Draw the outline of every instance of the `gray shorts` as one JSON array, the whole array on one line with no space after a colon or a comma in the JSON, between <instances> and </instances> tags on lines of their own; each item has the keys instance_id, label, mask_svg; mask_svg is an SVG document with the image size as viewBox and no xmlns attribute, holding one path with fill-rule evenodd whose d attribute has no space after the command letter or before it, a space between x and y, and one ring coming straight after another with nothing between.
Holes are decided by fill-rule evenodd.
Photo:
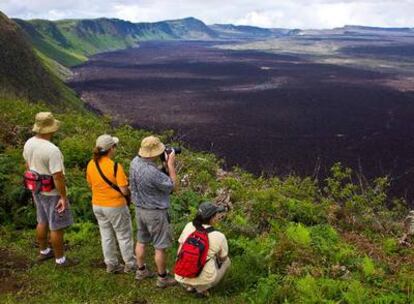
<instances>
[{"instance_id":1,"label":"gray shorts","mask_svg":"<svg viewBox=\"0 0 414 304\"><path fill-rule=\"evenodd\" d=\"M73 220L71 212L68 208L63 213L59 214L55 208L59 200L60 196L47 196L39 193L39 194L33 194L37 212L37 222L40 224L48 224L50 230L54 231L62 229L67 227L73 224Z\"/></svg>"},{"instance_id":2,"label":"gray shorts","mask_svg":"<svg viewBox=\"0 0 414 304\"><path fill-rule=\"evenodd\" d=\"M168 211L167 209L163 210L157 209L144 209L136 207L137 235L137 242L146 244L151 242L155 249L164 249L170 247L172 244L172 234Z\"/></svg>"}]
</instances>

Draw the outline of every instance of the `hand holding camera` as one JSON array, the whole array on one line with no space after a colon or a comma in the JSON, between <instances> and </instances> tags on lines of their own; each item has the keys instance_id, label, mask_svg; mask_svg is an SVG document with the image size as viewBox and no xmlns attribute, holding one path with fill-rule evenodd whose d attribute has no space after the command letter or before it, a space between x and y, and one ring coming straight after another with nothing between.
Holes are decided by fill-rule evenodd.
<instances>
[{"instance_id":1,"label":"hand holding camera","mask_svg":"<svg viewBox=\"0 0 414 304\"><path fill-rule=\"evenodd\" d=\"M175 168L175 161L176 155L174 150L173 150L169 153L165 152L165 157L168 169L171 170L171 168Z\"/></svg>"}]
</instances>

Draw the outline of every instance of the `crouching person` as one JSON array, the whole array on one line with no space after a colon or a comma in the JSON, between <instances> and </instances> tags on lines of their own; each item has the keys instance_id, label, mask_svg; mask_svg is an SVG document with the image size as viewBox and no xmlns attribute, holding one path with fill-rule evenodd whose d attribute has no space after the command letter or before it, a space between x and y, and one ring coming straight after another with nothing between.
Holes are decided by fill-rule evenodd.
<instances>
[{"instance_id":1,"label":"crouching person","mask_svg":"<svg viewBox=\"0 0 414 304\"><path fill-rule=\"evenodd\" d=\"M200 205L196 216L194 220L186 225L179 239L179 246L177 260L175 267L175 279L185 287L190 292L196 292L198 297L204 297L209 295L208 290L219 283L228 269L231 263L228 254L228 247L227 240L223 233L219 232L214 229L213 225L219 221L220 217L219 213L225 211L224 207L219 207L209 202L205 202Z\"/></svg>"},{"instance_id":2,"label":"crouching person","mask_svg":"<svg viewBox=\"0 0 414 304\"><path fill-rule=\"evenodd\" d=\"M92 197L93 211L98 222L101 238L102 247L107 273L136 272L136 264L134 255L131 218L127 204L126 197L129 193L127 177L125 174L122 166L111 159L115 156L117 144L119 143L118 138L105 134L97 138L93 156L87 167L87 181L92 190ZM117 241L119 246L123 260L125 264L124 266L119 263L117 255Z\"/></svg>"},{"instance_id":3,"label":"crouching person","mask_svg":"<svg viewBox=\"0 0 414 304\"><path fill-rule=\"evenodd\" d=\"M33 198L36 206L37 220L36 236L39 244L40 253L36 259L37 262L42 262L55 257L56 267L69 267L77 264L77 260L65 258L64 249L64 229L70 226L73 222L66 191L65 180L65 170L63 162L63 156L59 148L50 141L59 128L60 122L53 117L52 113L48 112L41 112L36 115L33 130L36 134L25 143L24 147L23 156L26 162L25 184L27 189L33 191ZM48 236L49 230L52 248L48 248Z\"/></svg>"}]
</instances>

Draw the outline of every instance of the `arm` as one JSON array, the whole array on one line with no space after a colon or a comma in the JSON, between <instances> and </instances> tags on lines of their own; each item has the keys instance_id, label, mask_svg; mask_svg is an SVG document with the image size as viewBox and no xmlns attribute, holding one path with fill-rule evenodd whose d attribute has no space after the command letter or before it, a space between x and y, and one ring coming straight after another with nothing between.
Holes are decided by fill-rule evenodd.
<instances>
[{"instance_id":1,"label":"arm","mask_svg":"<svg viewBox=\"0 0 414 304\"><path fill-rule=\"evenodd\" d=\"M116 183L118 186L121 192L124 196L126 196L130 195L130 192L128 186L128 179L121 164L118 164L118 170L116 176Z\"/></svg>"},{"instance_id":2,"label":"arm","mask_svg":"<svg viewBox=\"0 0 414 304\"><path fill-rule=\"evenodd\" d=\"M57 213L63 213L68 207L68 202L66 190L64 171L63 157L59 149L52 151L49 158L49 170L52 174L56 190L59 192L60 198L56 206Z\"/></svg>"},{"instance_id":3,"label":"arm","mask_svg":"<svg viewBox=\"0 0 414 304\"><path fill-rule=\"evenodd\" d=\"M90 162L87 167L86 176L86 178L89 188L92 188L92 183L91 178L89 173L90 167Z\"/></svg>"},{"instance_id":4,"label":"arm","mask_svg":"<svg viewBox=\"0 0 414 304\"><path fill-rule=\"evenodd\" d=\"M130 191L128 187L129 186L125 186L123 187L119 186L119 188L124 196L126 196L130 195Z\"/></svg>"},{"instance_id":5,"label":"arm","mask_svg":"<svg viewBox=\"0 0 414 304\"><path fill-rule=\"evenodd\" d=\"M220 262L220 263L225 261L228 257L228 246L227 239L224 237L221 243L220 248L220 249L217 254L217 261Z\"/></svg>"},{"instance_id":6,"label":"arm","mask_svg":"<svg viewBox=\"0 0 414 304\"><path fill-rule=\"evenodd\" d=\"M53 178L55 186L55 187L59 193L60 197L60 198L56 206L57 212L59 213L63 213L68 207L68 202L65 183L65 178L62 171L60 171L53 174Z\"/></svg>"},{"instance_id":7,"label":"arm","mask_svg":"<svg viewBox=\"0 0 414 304\"><path fill-rule=\"evenodd\" d=\"M134 160L133 160L130 165L129 174L129 184L130 188L129 188L131 193L133 192L137 192L137 187L135 182L135 178L134 165L133 167Z\"/></svg>"},{"instance_id":8,"label":"arm","mask_svg":"<svg viewBox=\"0 0 414 304\"><path fill-rule=\"evenodd\" d=\"M171 153L166 155L167 157L167 165L169 177L170 177L173 183L173 191L177 191L178 189L177 177L175 165L175 153L173 150Z\"/></svg>"}]
</instances>

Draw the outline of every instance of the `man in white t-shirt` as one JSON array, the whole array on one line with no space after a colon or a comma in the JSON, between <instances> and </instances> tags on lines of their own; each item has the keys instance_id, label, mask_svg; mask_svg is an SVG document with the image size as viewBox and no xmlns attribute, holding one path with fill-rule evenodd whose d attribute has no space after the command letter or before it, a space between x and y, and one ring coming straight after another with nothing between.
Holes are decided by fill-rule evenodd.
<instances>
[{"instance_id":1,"label":"man in white t-shirt","mask_svg":"<svg viewBox=\"0 0 414 304\"><path fill-rule=\"evenodd\" d=\"M36 237L39 244L40 252L37 258L37 262L42 262L54 257L56 262L56 267L67 267L77 264L77 261L66 258L64 254L64 229L71 225L73 221L68 201L65 183L65 172L62 153L51 141L54 134L59 128L60 122L53 117L52 113L48 112L41 112L36 115L33 130L36 134L25 143L24 147L23 156L26 162L27 169L35 172L40 175L52 176L54 186L52 190L47 192L33 192L33 196L36 207L37 219ZM48 236L49 230L53 251L48 245Z\"/></svg>"}]
</instances>

